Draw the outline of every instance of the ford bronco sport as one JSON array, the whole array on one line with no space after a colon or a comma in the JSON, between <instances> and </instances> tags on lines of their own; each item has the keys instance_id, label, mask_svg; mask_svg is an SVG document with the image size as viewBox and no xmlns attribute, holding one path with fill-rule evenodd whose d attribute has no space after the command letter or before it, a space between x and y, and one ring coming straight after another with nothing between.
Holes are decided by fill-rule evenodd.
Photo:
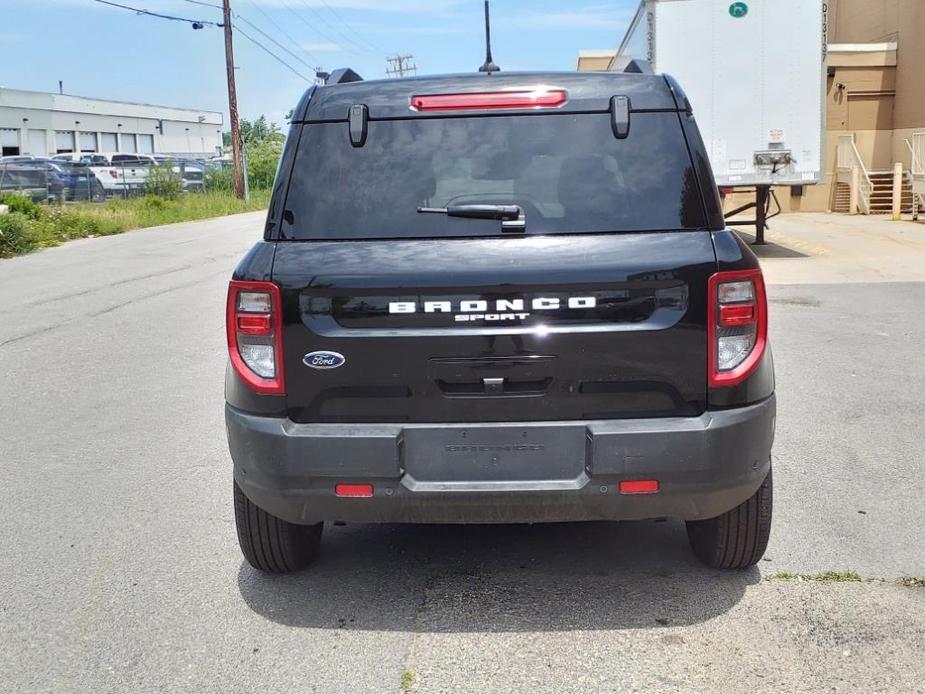
<instances>
[{"instance_id":1,"label":"ford bronco sport","mask_svg":"<svg viewBox=\"0 0 925 694\"><path fill-rule=\"evenodd\" d=\"M713 567L744 568L760 560L769 538L772 496L770 455L775 425L774 376L768 339L765 288L757 260L746 244L725 225L711 169L687 98L672 77L649 74L503 74L364 81L347 69L307 91L294 111L262 238L236 267L227 304L226 424L234 471L234 499L239 542L248 563L265 572L303 569L317 554L323 521L427 523L523 523L594 520L682 519L695 555Z\"/></svg>"}]
</instances>

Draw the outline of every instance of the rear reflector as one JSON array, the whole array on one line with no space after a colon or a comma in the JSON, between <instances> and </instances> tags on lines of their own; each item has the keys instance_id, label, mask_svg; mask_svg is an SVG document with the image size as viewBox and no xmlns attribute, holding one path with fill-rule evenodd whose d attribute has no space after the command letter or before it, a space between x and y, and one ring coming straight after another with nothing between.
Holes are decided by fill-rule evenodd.
<instances>
[{"instance_id":1,"label":"rear reflector","mask_svg":"<svg viewBox=\"0 0 925 694\"><path fill-rule=\"evenodd\" d=\"M724 327L746 325L750 324L755 320L756 314L756 307L752 304L746 304L742 305L721 305L719 312L719 324Z\"/></svg>"},{"instance_id":2,"label":"rear reflector","mask_svg":"<svg viewBox=\"0 0 925 694\"><path fill-rule=\"evenodd\" d=\"M659 484L658 480L624 480L619 483L619 490L621 494L647 494L659 492Z\"/></svg>"},{"instance_id":3,"label":"rear reflector","mask_svg":"<svg viewBox=\"0 0 925 694\"><path fill-rule=\"evenodd\" d=\"M271 316L263 314L238 314L237 319L237 326L238 332L251 335L270 335L272 328Z\"/></svg>"},{"instance_id":4,"label":"rear reflector","mask_svg":"<svg viewBox=\"0 0 925 694\"><path fill-rule=\"evenodd\" d=\"M370 484L335 484L335 496L340 497L367 498L373 496L373 486Z\"/></svg>"},{"instance_id":5,"label":"rear reflector","mask_svg":"<svg viewBox=\"0 0 925 694\"><path fill-rule=\"evenodd\" d=\"M411 100L412 109L418 111L479 110L502 109L521 109L554 108L567 103L567 95L566 90L540 88L532 90L488 92L477 93L414 95Z\"/></svg>"}]
</instances>

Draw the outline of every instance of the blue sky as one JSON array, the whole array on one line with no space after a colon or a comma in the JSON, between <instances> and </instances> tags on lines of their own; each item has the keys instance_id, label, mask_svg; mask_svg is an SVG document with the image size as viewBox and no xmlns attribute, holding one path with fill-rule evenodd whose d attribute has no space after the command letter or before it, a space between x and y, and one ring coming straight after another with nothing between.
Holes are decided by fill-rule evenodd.
<instances>
[{"instance_id":1,"label":"blue sky","mask_svg":"<svg viewBox=\"0 0 925 694\"><path fill-rule=\"evenodd\" d=\"M0 62L0 86L54 92L60 79L69 94L227 111L222 30L211 26L195 32L186 24L140 16L88 0L0 0L0 44L5 58ZM385 77L386 54L413 53L421 74L473 71L483 60L482 0L231 0L241 29L276 53L299 72L308 75L310 66L320 65L327 70L349 64L367 79ZM493 58L504 69L573 70L579 49L616 47L639 1L635 0L559 0L492 0ZM239 111L249 119L264 113L279 122L308 84L240 35L235 40ZM122 4L195 19L221 21L221 11L185 0L115 0ZM269 41L260 30L287 48L291 55ZM221 0L196 0L218 5Z\"/></svg>"}]
</instances>

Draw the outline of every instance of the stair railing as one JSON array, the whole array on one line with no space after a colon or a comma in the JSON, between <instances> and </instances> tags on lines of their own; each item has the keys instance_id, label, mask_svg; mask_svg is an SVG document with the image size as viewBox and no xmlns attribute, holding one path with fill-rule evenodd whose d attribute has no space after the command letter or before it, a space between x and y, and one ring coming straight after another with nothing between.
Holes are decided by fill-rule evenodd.
<instances>
[{"instance_id":1,"label":"stair railing","mask_svg":"<svg viewBox=\"0 0 925 694\"><path fill-rule=\"evenodd\" d=\"M838 135L836 157L836 166L837 182L852 186L852 170L857 168L859 173L858 192L858 207L862 214L870 214L870 201L874 186L857 148L853 134Z\"/></svg>"},{"instance_id":2,"label":"stair railing","mask_svg":"<svg viewBox=\"0 0 925 694\"><path fill-rule=\"evenodd\" d=\"M913 213L917 217L918 205L925 205L925 132L918 133L913 133L912 142L908 139L904 140L906 145L909 149L912 157L911 164L910 175L913 198Z\"/></svg>"}]
</instances>

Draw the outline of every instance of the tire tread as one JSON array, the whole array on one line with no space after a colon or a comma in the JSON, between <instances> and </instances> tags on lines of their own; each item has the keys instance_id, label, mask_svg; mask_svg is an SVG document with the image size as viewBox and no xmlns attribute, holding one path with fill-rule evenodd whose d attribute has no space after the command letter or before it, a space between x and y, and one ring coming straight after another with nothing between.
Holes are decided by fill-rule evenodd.
<instances>
[{"instance_id":1,"label":"tire tread","mask_svg":"<svg viewBox=\"0 0 925 694\"><path fill-rule=\"evenodd\" d=\"M251 502L235 481L234 486L234 507L238 539L241 550L248 563L256 569L268 573L285 573L305 569L317 556L322 530L322 523L308 526L289 523L270 514Z\"/></svg>"},{"instance_id":2,"label":"tire tread","mask_svg":"<svg viewBox=\"0 0 925 694\"><path fill-rule=\"evenodd\" d=\"M767 477L754 495L738 506L717 517L698 521L688 521L686 525L690 543L694 552L700 560L712 567L727 569L743 569L755 565L762 557L767 547L772 519L773 491L772 475L770 470Z\"/></svg>"}]
</instances>

